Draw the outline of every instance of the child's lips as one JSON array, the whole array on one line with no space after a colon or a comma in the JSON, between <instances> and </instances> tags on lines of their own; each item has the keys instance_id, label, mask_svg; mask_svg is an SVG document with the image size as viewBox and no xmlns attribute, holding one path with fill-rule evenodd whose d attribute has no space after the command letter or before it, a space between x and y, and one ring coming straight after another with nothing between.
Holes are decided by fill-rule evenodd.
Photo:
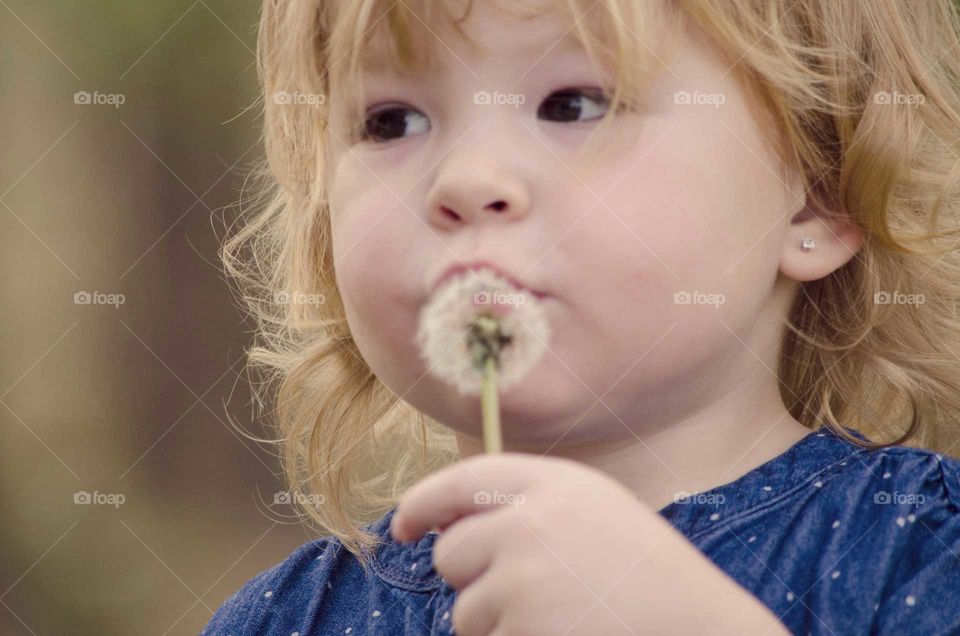
<instances>
[{"instance_id":1,"label":"child's lips","mask_svg":"<svg viewBox=\"0 0 960 636\"><path fill-rule=\"evenodd\" d=\"M540 301L550 296L546 292L530 287L500 267L488 261L472 261L467 263L457 263L446 268L434 281L429 290L430 296L434 293L451 277L468 270L491 269L519 290L528 292Z\"/></svg>"}]
</instances>

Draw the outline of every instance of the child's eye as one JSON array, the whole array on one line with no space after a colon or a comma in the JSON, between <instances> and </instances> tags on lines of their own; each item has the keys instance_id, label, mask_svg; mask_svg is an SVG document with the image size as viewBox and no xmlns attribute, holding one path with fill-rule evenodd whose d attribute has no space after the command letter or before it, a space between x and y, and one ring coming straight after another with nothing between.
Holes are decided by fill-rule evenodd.
<instances>
[{"instance_id":1,"label":"child's eye","mask_svg":"<svg viewBox=\"0 0 960 636\"><path fill-rule=\"evenodd\" d=\"M607 94L601 89L565 88L552 93L539 105L537 114L539 118L557 122L574 122L591 121L603 117L609 105ZM371 141L375 143L382 143L414 134L426 132L430 129L429 119L421 112L415 109L403 106L389 106L376 110L368 115L359 130L358 136L361 141Z\"/></svg>"},{"instance_id":2,"label":"child's eye","mask_svg":"<svg viewBox=\"0 0 960 636\"><path fill-rule=\"evenodd\" d=\"M538 117L548 120L561 122L578 121L589 121L602 118L609 104L609 100L602 89L593 89L565 88L552 93L542 102L538 109Z\"/></svg>"},{"instance_id":3,"label":"child's eye","mask_svg":"<svg viewBox=\"0 0 960 636\"><path fill-rule=\"evenodd\" d=\"M405 136L404 132L409 126L414 134L425 132L430 128L429 119L422 113L414 109L401 106L390 106L376 111L367 116L359 133L360 139L364 141L371 140L376 143L380 143Z\"/></svg>"}]
</instances>

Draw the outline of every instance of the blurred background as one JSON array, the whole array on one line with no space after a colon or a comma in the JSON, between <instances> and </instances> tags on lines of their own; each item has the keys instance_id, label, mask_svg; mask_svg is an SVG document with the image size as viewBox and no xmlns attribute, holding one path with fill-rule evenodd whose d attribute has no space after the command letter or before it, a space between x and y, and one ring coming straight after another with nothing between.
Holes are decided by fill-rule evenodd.
<instances>
[{"instance_id":1,"label":"blurred background","mask_svg":"<svg viewBox=\"0 0 960 636\"><path fill-rule=\"evenodd\" d=\"M255 59L258 0L71 1L0 0L0 87L0 234L5 239L0 255L0 589L0 634L198 634L218 606L254 574L274 564L311 537L306 527L292 523L290 506L273 506L273 494L285 488L272 447L253 443L231 427L230 418L254 435L267 435L252 407L242 355L251 333L222 274L216 252L247 172L261 157Z\"/></svg>"}]
</instances>

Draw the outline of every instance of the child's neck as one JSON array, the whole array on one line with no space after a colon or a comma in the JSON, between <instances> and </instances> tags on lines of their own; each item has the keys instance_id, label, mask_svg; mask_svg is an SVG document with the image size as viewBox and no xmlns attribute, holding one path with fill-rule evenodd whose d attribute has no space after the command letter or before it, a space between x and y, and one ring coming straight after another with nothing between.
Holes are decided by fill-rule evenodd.
<instances>
[{"instance_id":1,"label":"child's neck","mask_svg":"<svg viewBox=\"0 0 960 636\"><path fill-rule=\"evenodd\" d=\"M634 437L601 444L553 447L549 456L567 458L587 464L615 478L647 505L658 510L671 503L678 492L698 493L728 483L784 452L811 431L791 417L779 400L767 402L766 409L755 405L732 412L699 413L694 419L673 423L638 439ZM481 440L457 433L461 459L484 451ZM516 450L505 444L505 451ZM536 452L524 447L523 452Z\"/></svg>"}]
</instances>

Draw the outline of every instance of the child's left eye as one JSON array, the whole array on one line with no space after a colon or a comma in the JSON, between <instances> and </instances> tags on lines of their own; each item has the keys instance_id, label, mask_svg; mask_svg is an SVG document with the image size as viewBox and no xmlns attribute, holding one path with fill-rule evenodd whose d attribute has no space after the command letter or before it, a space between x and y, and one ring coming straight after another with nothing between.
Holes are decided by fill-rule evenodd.
<instances>
[{"instance_id":1,"label":"child's left eye","mask_svg":"<svg viewBox=\"0 0 960 636\"><path fill-rule=\"evenodd\" d=\"M575 121L590 121L601 118L609 105L609 101L604 91L600 89L565 88L551 93L541 104L538 109L538 117L548 120L564 122ZM586 115L583 120L579 117ZM589 104L591 100L594 105Z\"/></svg>"}]
</instances>

